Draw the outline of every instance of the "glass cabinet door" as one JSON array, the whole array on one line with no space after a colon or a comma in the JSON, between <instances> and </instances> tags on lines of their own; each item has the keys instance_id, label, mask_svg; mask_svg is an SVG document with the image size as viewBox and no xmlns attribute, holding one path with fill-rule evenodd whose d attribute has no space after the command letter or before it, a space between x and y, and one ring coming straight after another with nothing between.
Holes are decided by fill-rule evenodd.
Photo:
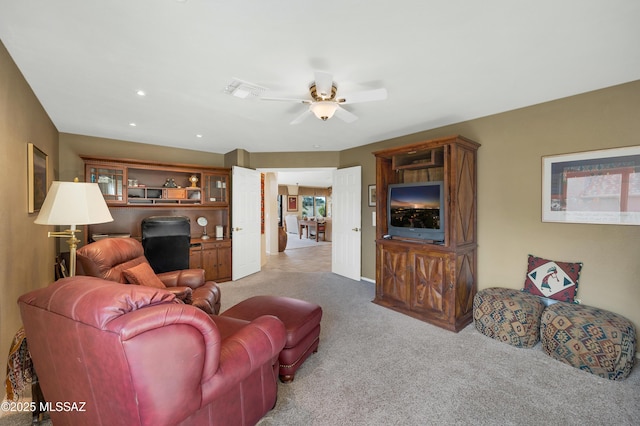
<instances>
[{"instance_id":1,"label":"glass cabinet door","mask_svg":"<svg viewBox=\"0 0 640 426\"><path fill-rule=\"evenodd\" d=\"M107 203L112 204L125 203L124 190L124 168L106 167L88 165L86 170L88 182L97 183Z\"/></svg>"},{"instance_id":2,"label":"glass cabinet door","mask_svg":"<svg viewBox=\"0 0 640 426\"><path fill-rule=\"evenodd\" d=\"M204 185L205 197L203 201L208 204L215 203L228 203L228 186L227 175L213 174L204 174Z\"/></svg>"}]
</instances>

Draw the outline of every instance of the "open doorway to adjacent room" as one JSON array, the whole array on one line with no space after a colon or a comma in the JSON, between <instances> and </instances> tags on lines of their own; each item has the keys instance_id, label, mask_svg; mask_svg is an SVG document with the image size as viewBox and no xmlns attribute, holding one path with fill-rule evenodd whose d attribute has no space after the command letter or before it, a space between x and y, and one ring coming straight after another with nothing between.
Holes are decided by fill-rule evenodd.
<instances>
[{"instance_id":1,"label":"open doorway to adjacent room","mask_svg":"<svg viewBox=\"0 0 640 426\"><path fill-rule=\"evenodd\" d=\"M267 177L265 191L265 211L273 214L265 214L265 227L266 257L263 269L306 271L331 271L331 224L332 218L331 199L333 172L336 168L311 168L297 169L257 169ZM278 247L276 248L274 232L278 233ZM282 245L283 233L287 241Z\"/></svg>"}]
</instances>

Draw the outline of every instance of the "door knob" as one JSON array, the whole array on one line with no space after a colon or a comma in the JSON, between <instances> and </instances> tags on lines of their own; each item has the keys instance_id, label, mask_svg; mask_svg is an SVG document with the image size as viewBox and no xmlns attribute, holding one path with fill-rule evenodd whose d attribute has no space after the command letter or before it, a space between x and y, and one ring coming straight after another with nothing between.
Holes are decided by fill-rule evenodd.
<instances>
[{"instance_id":1,"label":"door knob","mask_svg":"<svg viewBox=\"0 0 640 426\"><path fill-rule=\"evenodd\" d=\"M351 229L356 232L359 232L360 230L360 228L356 228L358 227Z\"/></svg>"},{"instance_id":2,"label":"door knob","mask_svg":"<svg viewBox=\"0 0 640 426\"><path fill-rule=\"evenodd\" d=\"M233 229L235 230L233 231L240 231L243 229L239 227L237 227Z\"/></svg>"}]
</instances>

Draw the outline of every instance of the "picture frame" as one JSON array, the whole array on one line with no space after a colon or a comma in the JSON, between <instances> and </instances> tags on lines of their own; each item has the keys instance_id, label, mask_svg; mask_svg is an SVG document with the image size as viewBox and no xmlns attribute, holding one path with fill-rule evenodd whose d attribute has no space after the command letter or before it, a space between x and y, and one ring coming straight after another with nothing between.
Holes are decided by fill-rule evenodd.
<instances>
[{"instance_id":1,"label":"picture frame","mask_svg":"<svg viewBox=\"0 0 640 426\"><path fill-rule=\"evenodd\" d=\"M640 225L640 145L630 147L616 148L566 154L546 156L542 156L542 222L553 222L595 224Z\"/></svg>"},{"instance_id":2,"label":"picture frame","mask_svg":"<svg viewBox=\"0 0 640 426\"><path fill-rule=\"evenodd\" d=\"M48 155L31 143L28 143L28 177L27 181L28 191L28 213L34 213L40 211L46 197L48 186Z\"/></svg>"},{"instance_id":3,"label":"picture frame","mask_svg":"<svg viewBox=\"0 0 640 426\"><path fill-rule=\"evenodd\" d=\"M296 196L287 196L287 211L297 211L298 209L298 197Z\"/></svg>"},{"instance_id":4,"label":"picture frame","mask_svg":"<svg viewBox=\"0 0 640 426\"><path fill-rule=\"evenodd\" d=\"M374 184L372 185L368 185L368 206L372 206L370 207L376 206L376 185Z\"/></svg>"}]
</instances>

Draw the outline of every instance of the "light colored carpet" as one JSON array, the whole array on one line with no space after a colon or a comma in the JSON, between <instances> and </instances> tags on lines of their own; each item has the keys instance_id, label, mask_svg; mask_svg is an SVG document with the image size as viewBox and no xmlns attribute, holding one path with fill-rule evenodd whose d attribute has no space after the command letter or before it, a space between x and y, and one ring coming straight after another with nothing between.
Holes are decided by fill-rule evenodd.
<instances>
[{"instance_id":1,"label":"light colored carpet","mask_svg":"<svg viewBox=\"0 0 640 426\"><path fill-rule=\"evenodd\" d=\"M309 239L303 236L303 238L299 238L297 234L288 234L288 238L287 243L285 250L290 250L302 248L315 247L327 245L331 245L331 241L323 241L321 237L317 243L314 238Z\"/></svg>"},{"instance_id":2,"label":"light colored carpet","mask_svg":"<svg viewBox=\"0 0 640 426\"><path fill-rule=\"evenodd\" d=\"M330 273L287 273L266 271L237 281L222 284L223 310L254 294L271 294L291 296L321 304L324 311L319 352L311 356L300 369L292 383L280 385L277 406L261 420L260 425L566 425L640 425L640 372L637 366L628 379L618 382L606 380L563 364L548 357L538 345L532 349L515 348L482 335L471 325L456 334L373 304L374 284L349 280Z\"/></svg>"},{"instance_id":3,"label":"light colored carpet","mask_svg":"<svg viewBox=\"0 0 640 426\"><path fill-rule=\"evenodd\" d=\"M456 334L373 304L374 284L353 281L328 272L295 272L263 271L235 282L221 283L223 310L252 295L269 294L295 297L318 303L324 311L319 352L311 356L298 371L292 384L279 384L278 404L259 422L261 426L284 425L342 425L640 425L640 369L637 365L627 379L619 382L606 380L555 361L543 353L539 345L531 349L519 349L483 336L471 325ZM0 425L30 425L30 416L26 413L0 418Z\"/></svg>"}]
</instances>

